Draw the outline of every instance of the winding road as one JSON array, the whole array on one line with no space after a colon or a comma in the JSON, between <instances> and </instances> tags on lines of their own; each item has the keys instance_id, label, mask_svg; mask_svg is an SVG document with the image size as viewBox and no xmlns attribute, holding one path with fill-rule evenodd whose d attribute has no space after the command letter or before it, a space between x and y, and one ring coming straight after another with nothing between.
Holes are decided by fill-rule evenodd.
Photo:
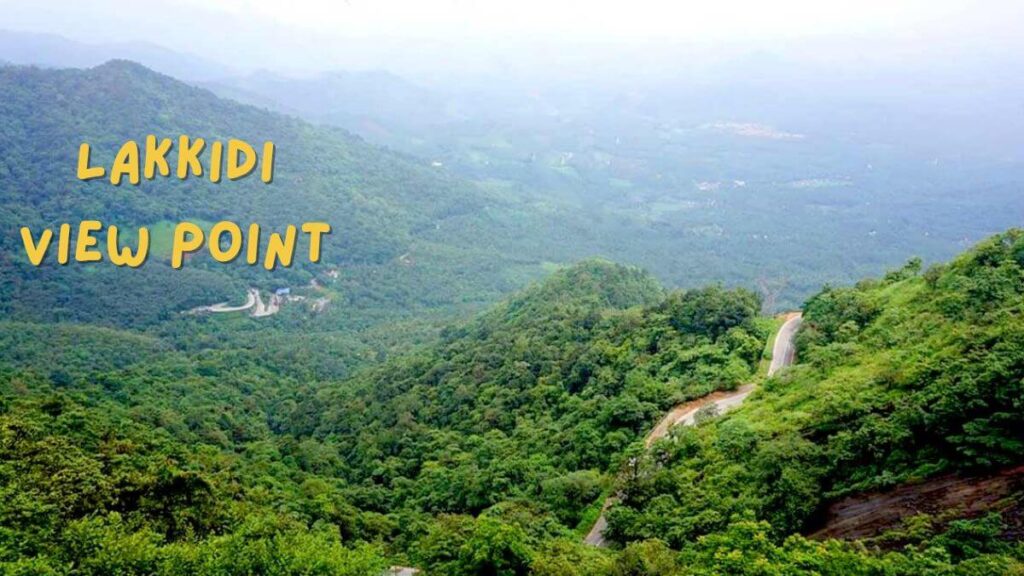
<instances>
[{"instance_id":1,"label":"winding road","mask_svg":"<svg viewBox=\"0 0 1024 576\"><path fill-rule=\"evenodd\" d=\"M794 337L799 328L802 321L802 315L798 311L787 315L786 320L777 333L773 348L772 358L768 372L768 377L772 376L780 369L784 367L789 366L794 362L795 356L795 352Z\"/></svg>"},{"instance_id":2,"label":"winding road","mask_svg":"<svg viewBox=\"0 0 1024 576\"><path fill-rule=\"evenodd\" d=\"M282 299L278 294L272 295L268 303L265 305L258 288L249 288L247 291L247 300L243 305L231 306L227 302L223 302L211 305L197 307L185 312L190 314L207 313L227 313L240 312L249 310L252 317L263 317L270 316L279 312Z\"/></svg>"},{"instance_id":3,"label":"winding road","mask_svg":"<svg viewBox=\"0 0 1024 576\"><path fill-rule=\"evenodd\" d=\"M199 310L218 313L244 311L253 307L256 303L259 296L259 291L251 287L247 292L247 300L245 304L237 306L230 306L225 302L220 303L204 307L197 308L196 310Z\"/></svg>"},{"instance_id":4,"label":"winding road","mask_svg":"<svg viewBox=\"0 0 1024 576\"><path fill-rule=\"evenodd\" d=\"M725 392L715 392L703 397L677 406L668 412L646 438L644 446L649 447L657 440L666 436L671 428L678 425L688 426L694 424L696 413L709 404L715 404L720 414L740 405L754 389L754 384L746 384L733 391ZM784 322L776 334L772 351L772 357L767 374L770 377L776 374L779 370L792 364L795 358L794 338L802 321L802 316L798 311L786 315ZM604 503L601 514L585 538L583 543L603 548L607 543L603 533L607 526L607 522L604 512L617 501L615 496L611 496Z\"/></svg>"}]
</instances>

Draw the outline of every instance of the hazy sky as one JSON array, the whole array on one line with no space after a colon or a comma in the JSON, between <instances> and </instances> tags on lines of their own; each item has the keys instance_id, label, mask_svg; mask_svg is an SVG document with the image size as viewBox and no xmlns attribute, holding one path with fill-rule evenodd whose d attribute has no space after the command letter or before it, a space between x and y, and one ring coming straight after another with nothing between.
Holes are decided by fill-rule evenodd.
<instances>
[{"instance_id":1,"label":"hazy sky","mask_svg":"<svg viewBox=\"0 0 1024 576\"><path fill-rule=\"evenodd\" d=\"M845 1L807 0L740 1L734 0L697 1L647 0L526 0L504 1L435 0L306 0L283 2L276 0L180 0L199 6L214 6L241 17L266 17L300 28L352 36L388 35L429 38L537 35L573 39L686 39L700 41L783 38L825 35L875 33L911 35L924 28L942 28L969 18L979 3L962 0L868 0Z\"/></svg>"},{"instance_id":2,"label":"hazy sky","mask_svg":"<svg viewBox=\"0 0 1024 576\"><path fill-rule=\"evenodd\" d=\"M177 0L0 0L0 28L56 33L76 40L95 42L146 41L246 68L258 67L311 70L335 67L382 67L398 69L425 65L452 66L494 65L494 58L540 63L556 54L543 46L562 43L621 45L655 42L711 46L760 43L772 46L799 41L834 41L853 53L888 42L921 50L949 49L1002 50L1008 45L1019 46L1019 31L1024 28L1024 2L1017 0L867 0L845 1L813 0L703 0L699 1L643 0Z\"/></svg>"}]
</instances>

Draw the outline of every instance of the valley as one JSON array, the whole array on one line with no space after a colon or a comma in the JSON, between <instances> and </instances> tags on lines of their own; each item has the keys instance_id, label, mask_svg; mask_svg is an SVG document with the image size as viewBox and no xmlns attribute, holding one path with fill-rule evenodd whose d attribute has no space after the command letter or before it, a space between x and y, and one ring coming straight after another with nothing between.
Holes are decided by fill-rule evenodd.
<instances>
[{"instance_id":1,"label":"valley","mask_svg":"<svg viewBox=\"0 0 1024 576\"><path fill-rule=\"evenodd\" d=\"M893 102L828 120L824 103L788 115L778 102L748 110L728 82L597 89L587 98L561 84L498 86L453 95L386 75L351 73L293 79L261 76L210 81L221 95L120 59L84 70L0 65L0 515L0 574L62 576L233 574L364 576L407 565L432 576L670 576L716 574L868 574L966 576L1019 572L1024 562L1020 533L1024 351L1024 240L1015 148L960 155L926 125L941 109L892 127L869 123ZM207 178L156 178L132 187L131 153L116 150L148 136L201 135L216 141L274 142L273 182L251 177L219 184ZM151 227L154 256L139 267L60 264L72 245L54 234L58 256L28 261L21 226L36 232L85 218L121 223L125 242L142 242L141 227ZM72 169L82 137L93 145L87 167L125 165L122 186L79 178ZM330 224L310 230L295 259L282 256L297 221ZM235 221L286 233L254 243ZM900 130L936 149L898 148ZM855 97L835 87L832 104ZM258 252L281 255L259 267ZM46 246L30 234L35 254Z\"/></svg>"}]
</instances>

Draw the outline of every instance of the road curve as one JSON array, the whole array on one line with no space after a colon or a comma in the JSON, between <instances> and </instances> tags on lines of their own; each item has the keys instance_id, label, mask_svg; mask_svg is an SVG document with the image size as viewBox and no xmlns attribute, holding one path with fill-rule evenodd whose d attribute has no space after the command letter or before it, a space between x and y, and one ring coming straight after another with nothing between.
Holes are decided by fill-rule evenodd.
<instances>
[{"instance_id":1,"label":"road curve","mask_svg":"<svg viewBox=\"0 0 1024 576\"><path fill-rule=\"evenodd\" d=\"M772 376L781 368L791 365L795 358L795 352L794 337L802 322L802 316L798 311L787 315L786 320L780 328L778 332L773 346L772 359L768 371L768 376Z\"/></svg>"},{"instance_id":2,"label":"road curve","mask_svg":"<svg viewBox=\"0 0 1024 576\"><path fill-rule=\"evenodd\" d=\"M186 312L187 314L210 313L229 313L246 311L250 311L250 315L256 318L270 316L279 312L283 298L277 294L273 294L267 304L265 305L258 288L249 288L247 291L247 299L244 304L235 306L230 306L227 302L223 302L211 305L194 308Z\"/></svg>"},{"instance_id":3,"label":"road curve","mask_svg":"<svg viewBox=\"0 0 1024 576\"><path fill-rule=\"evenodd\" d=\"M245 304L234 306L230 306L227 302L223 302L211 305L194 308L188 312L190 313L210 312L215 313L223 313L243 311L250 309L256 304L259 293L257 289L251 288L247 290L247 299Z\"/></svg>"},{"instance_id":4,"label":"road curve","mask_svg":"<svg viewBox=\"0 0 1024 576\"><path fill-rule=\"evenodd\" d=\"M678 425L690 426L694 424L696 414L702 408L712 403L716 405L719 413L723 413L740 405L754 389L754 384L746 384L733 391L725 392L715 392L698 399L678 405L667 413L645 439L645 446L649 447L657 440L666 436L671 428ZM774 376L780 369L791 365L795 358L794 338L802 321L802 313L794 312L786 315L784 322L777 332L773 343L772 356L767 375ZM601 514L585 538L583 543L602 548L608 544L603 534L608 524L604 512L617 500L613 495L605 501Z\"/></svg>"}]
</instances>

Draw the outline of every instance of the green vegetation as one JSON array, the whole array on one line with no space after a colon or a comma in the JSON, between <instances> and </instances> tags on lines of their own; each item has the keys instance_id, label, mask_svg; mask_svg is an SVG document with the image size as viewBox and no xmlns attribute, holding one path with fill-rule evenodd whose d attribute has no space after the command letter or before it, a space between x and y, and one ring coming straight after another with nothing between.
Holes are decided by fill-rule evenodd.
<instances>
[{"instance_id":1,"label":"green vegetation","mask_svg":"<svg viewBox=\"0 0 1024 576\"><path fill-rule=\"evenodd\" d=\"M659 442L619 486L622 502L608 513L611 535L622 542L655 537L700 559L709 543L750 555L748 544L732 542L734 536L773 545L765 553L780 555L779 570L795 561L790 554L820 556L852 554L853 548L813 544L796 537L781 544L784 537L813 527L823 507L841 497L952 472L982 475L1019 465L1024 459L1021 399L1024 365L1024 232L1016 230L991 238L947 265L934 266L921 275L918 260L878 281L863 281L853 288L827 288L807 302L804 328L799 335L800 365L780 378L769 380L740 410L700 427L675 429L670 440ZM1004 529L998 515L984 526L982 545L957 548L943 541L955 534L919 540L898 562L940 573L942 564L963 560L983 567L1017 562L1022 551L997 537ZM893 559L858 559L847 571L839 558L821 564L832 573L876 572ZM969 534L968 525L951 526ZM971 573L991 573L981 569L964 569Z\"/></svg>"},{"instance_id":2,"label":"green vegetation","mask_svg":"<svg viewBox=\"0 0 1024 576\"><path fill-rule=\"evenodd\" d=\"M631 228L562 213L565 205L517 198L516 184L476 186L412 158L374 148L351 135L222 100L129 63L116 62L87 71L0 68L0 435L0 573L24 575L377 575L389 564L417 565L431 575L922 574L1022 573L1020 490L992 509L918 514L869 539L851 542L808 538L837 500L951 474L982 477L1024 465L1024 304L1024 232L1013 230L989 239L952 262L922 271L921 261L849 288L828 287L806 302L798 365L775 378L763 378L764 358L778 320L759 316L763 300L750 290L719 286L668 291L641 269L583 257ZM298 265L272 275L249 267L215 265L199 255L177 272L157 258L140 271L101 266L29 267L21 256L18 225L47 226L89 217L129 227L156 223L159 237L171 221L251 220L270 227L316 218L331 221L337 231L321 267ZM105 151L150 132L276 141L279 152L276 184L149 181L139 188L76 182L71 173L79 140ZM664 412L679 403L764 379L741 409L723 415L703 409L697 422L644 449L642 439ZM180 314L193 306L240 299L250 286L331 300L324 310L289 302L278 315L256 320L241 314ZM580 541L610 494L619 498L607 513L611 549L592 549Z\"/></svg>"},{"instance_id":3,"label":"green vegetation","mask_svg":"<svg viewBox=\"0 0 1024 576\"><path fill-rule=\"evenodd\" d=\"M979 472L1020 464L1020 414L1014 409L1022 374L1020 304L1024 286L1024 233L1013 231L990 240L952 263L920 273L919 263L853 288L828 288L809 301L800 338L801 364L767 382L738 411L705 417L644 452L641 439L667 407L753 378L774 323L757 316L758 299L748 292L711 288L666 294L650 277L634 269L593 260L564 270L467 323L445 329L439 341L339 381L300 378L244 353L178 351L156 338L76 326L1 324L3 401L0 426L5 499L0 500L0 562L11 573L135 574L366 573L391 561L421 566L430 574L841 574L986 574L1020 569L1022 549L1002 537L1010 520L996 512L966 520L947 515L906 525L867 543L810 540L797 534L812 527L822 507L842 496L957 470ZM621 500L607 515L616 550L591 549L579 541L612 483ZM46 343L60 343L56 362Z\"/></svg>"},{"instance_id":4,"label":"green vegetation","mask_svg":"<svg viewBox=\"0 0 1024 576\"><path fill-rule=\"evenodd\" d=\"M223 301L240 302L250 285L270 290L285 286L304 287L314 279L332 291L332 303L317 317L295 311L274 327L312 350L329 346L338 338L361 349L345 360L343 371L396 349L377 337L386 323L416 319L415 335L433 334L440 318L481 308L544 274L544 259L568 259L569 251L538 249L545 244L523 231L549 228L551 220L417 160L376 148L340 130L314 127L301 121L231 102L128 62L116 61L88 70L49 70L0 66L0 231L0 316L21 321L76 322L160 332L163 337L200 333L206 320L179 316L179 311ZM79 143L92 144L94 165L109 164L117 148L127 140L141 141L148 133L174 138L183 133L209 141L238 138L253 142L274 141L278 149L274 184L267 185L254 178L214 184L203 178L142 180L141 185L112 187L107 181L80 182L74 177ZM240 263L225 267L199 252L180 272L169 269L165 250L170 224L187 220L203 224L221 220L261 224L268 233L310 220L331 222L334 232L325 243L322 264L301 263L270 273ZM139 226L152 226L153 250L149 262L140 270L121 270L108 265L58 265L51 260L39 269L28 265L18 228L29 225L33 231L94 218L119 227L131 239ZM244 324L219 326L217 338L207 338L204 346L233 346Z\"/></svg>"},{"instance_id":5,"label":"green vegetation","mask_svg":"<svg viewBox=\"0 0 1024 576\"><path fill-rule=\"evenodd\" d=\"M145 225L150 235L150 257L165 262L169 261L171 256L173 234L175 226L179 223L168 220L164 220ZM125 230L126 236L124 243L128 245L135 245L138 240L137 230ZM198 225L207 235L214 222L205 221L189 220L194 224Z\"/></svg>"},{"instance_id":6,"label":"green vegetation","mask_svg":"<svg viewBox=\"0 0 1024 576\"><path fill-rule=\"evenodd\" d=\"M271 369L248 354L223 351L180 352L154 338L78 326L2 324L3 411L0 417L6 498L0 506L0 559L58 572L70 565L78 573L173 573L218 573L216 566L262 561L292 565L354 566L356 571L396 555L438 573L520 573L531 565L554 574L573 554L610 567L613 556L581 547L574 531L588 509L600 500L610 472L617 469L624 453L672 403L736 385L753 374L767 335L756 327L757 298L750 293L716 288L665 295L657 283L641 271L593 260L565 270L467 324L444 330L441 341L344 381L308 381ZM62 355L54 362L47 343L59 343Z\"/></svg>"},{"instance_id":7,"label":"green vegetation","mask_svg":"<svg viewBox=\"0 0 1024 576\"><path fill-rule=\"evenodd\" d=\"M994 76L966 63L937 95L958 105L943 109L929 93L907 96L928 72L891 82L863 82L863 77L849 76L840 89L831 65L751 54L705 75L688 76L689 55L634 54L638 62L665 59L659 73L593 67L587 72L501 75L483 83L419 78L413 81L378 72L338 72L288 77L261 71L208 84L214 92L350 130L374 142L443 164L444 170L484 184L505 197L529 200L531 207L558 215L557 242L579 251L570 261L595 254L646 268L667 285L690 288L720 281L730 286L758 286L771 310L796 309L825 283L849 284L918 255L929 261L945 260L964 249L963 245L1024 221L1019 185L1020 159L1004 152L1023 148L995 137L1016 114L1000 95L1019 91L992 81ZM528 234L551 239L549 229L533 228Z\"/></svg>"}]
</instances>

